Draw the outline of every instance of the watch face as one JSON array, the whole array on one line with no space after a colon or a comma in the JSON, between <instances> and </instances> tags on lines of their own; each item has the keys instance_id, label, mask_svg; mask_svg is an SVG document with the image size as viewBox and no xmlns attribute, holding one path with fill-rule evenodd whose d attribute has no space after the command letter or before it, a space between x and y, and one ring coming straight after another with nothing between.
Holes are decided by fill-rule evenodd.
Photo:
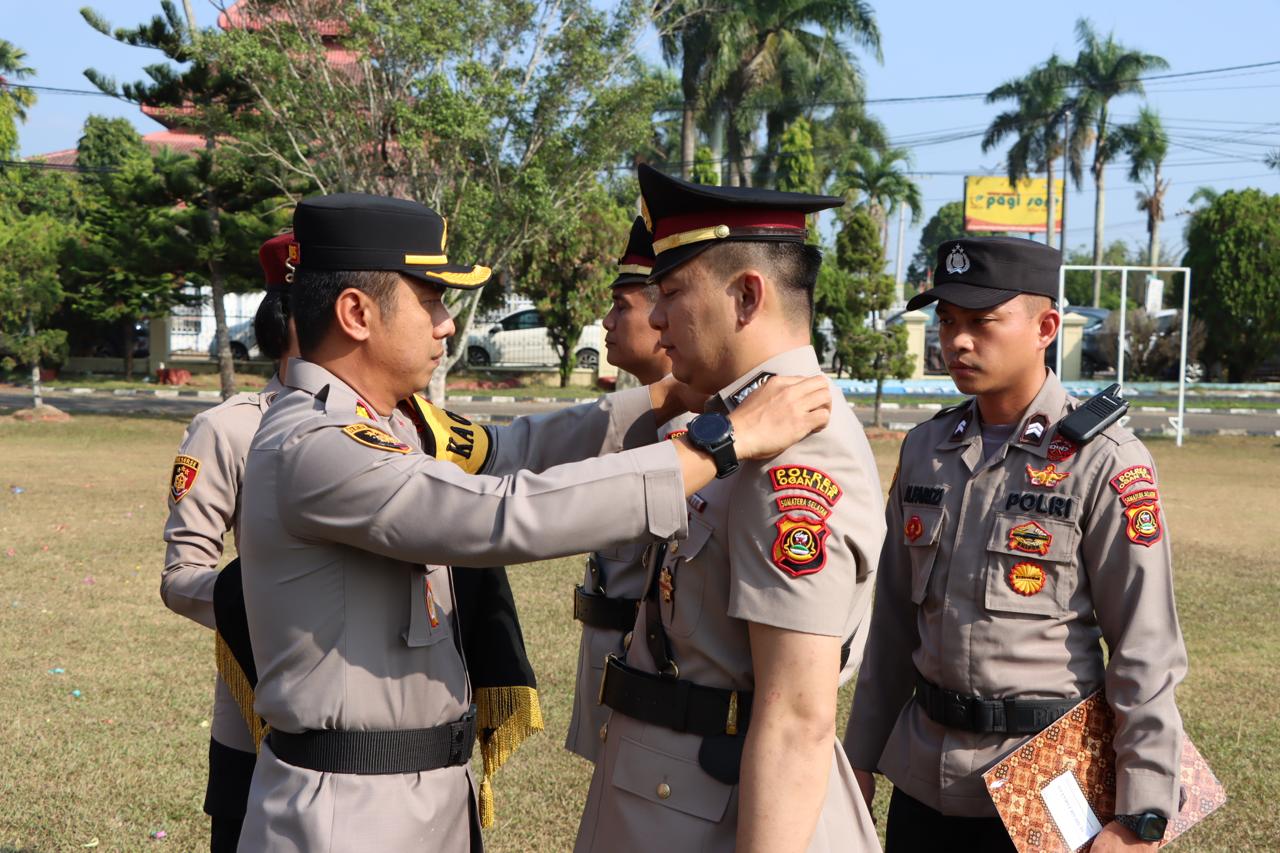
<instances>
[{"instance_id":1,"label":"watch face","mask_svg":"<svg viewBox=\"0 0 1280 853\"><path fill-rule=\"evenodd\" d=\"M1140 830L1138 834L1141 840L1148 841L1158 841L1163 839L1167 825L1167 821L1165 818L1155 814L1149 814L1144 816L1140 825Z\"/></svg>"},{"instance_id":2,"label":"watch face","mask_svg":"<svg viewBox=\"0 0 1280 853\"><path fill-rule=\"evenodd\" d=\"M691 437L700 444L711 445L722 441L729 436L731 425L727 418L717 413L703 414L690 422L689 428Z\"/></svg>"}]
</instances>

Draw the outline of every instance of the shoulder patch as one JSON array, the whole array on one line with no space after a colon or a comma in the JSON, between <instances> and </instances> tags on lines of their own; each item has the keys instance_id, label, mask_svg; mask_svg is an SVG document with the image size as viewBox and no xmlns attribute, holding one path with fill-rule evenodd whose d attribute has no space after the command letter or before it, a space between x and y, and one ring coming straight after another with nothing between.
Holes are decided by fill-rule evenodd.
<instances>
[{"instance_id":1,"label":"shoulder patch","mask_svg":"<svg viewBox=\"0 0 1280 853\"><path fill-rule=\"evenodd\" d=\"M378 428L366 424L356 423L343 428L342 432L358 443L376 449L404 454L411 452L411 447Z\"/></svg>"},{"instance_id":2,"label":"shoulder patch","mask_svg":"<svg viewBox=\"0 0 1280 853\"><path fill-rule=\"evenodd\" d=\"M1124 469L1110 479L1110 485L1118 493L1122 493L1132 485L1144 482L1156 486L1155 476L1151 467L1145 464L1137 464Z\"/></svg>"},{"instance_id":3,"label":"shoulder patch","mask_svg":"<svg viewBox=\"0 0 1280 853\"><path fill-rule=\"evenodd\" d=\"M770 481L774 491L798 489L810 492L818 496L833 508L842 495L843 490L831 477L821 470L812 467L796 465L797 466L777 466L769 470Z\"/></svg>"},{"instance_id":4,"label":"shoulder patch","mask_svg":"<svg viewBox=\"0 0 1280 853\"><path fill-rule=\"evenodd\" d=\"M670 440L674 441L687 434L688 432L687 428L679 428L681 429L676 429L669 432L663 437L663 440Z\"/></svg>"},{"instance_id":5,"label":"shoulder patch","mask_svg":"<svg viewBox=\"0 0 1280 853\"><path fill-rule=\"evenodd\" d=\"M772 549L772 562L789 576L796 577L817 573L824 567L826 560L825 542L830 533L824 521L815 521L803 517L787 514L776 521L777 534Z\"/></svg>"},{"instance_id":6,"label":"shoulder patch","mask_svg":"<svg viewBox=\"0 0 1280 853\"><path fill-rule=\"evenodd\" d=\"M786 513L794 511L807 512L811 513L821 520L830 517L831 510L820 501L807 496L797 495L783 495L776 498L776 504L779 511Z\"/></svg>"},{"instance_id":7,"label":"shoulder patch","mask_svg":"<svg viewBox=\"0 0 1280 853\"><path fill-rule=\"evenodd\" d=\"M170 495L175 504L179 502L189 493L197 478L200 466L199 460L191 456L178 454L174 462L171 484Z\"/></svg>"},{"instance_id":8,"label":"shoulder patch","mask_svg":"<svg viewBox=\"0 0 1280 853\"><path fill-rule=\"evenodd\" d=\"M1151 547L1161 540L1163 533L1159 504L1153 501L1138 501L1128 506L1124 511L1127 520L1126 535L1131 542L1147 547Z\"/></svg>"}]
</instances>

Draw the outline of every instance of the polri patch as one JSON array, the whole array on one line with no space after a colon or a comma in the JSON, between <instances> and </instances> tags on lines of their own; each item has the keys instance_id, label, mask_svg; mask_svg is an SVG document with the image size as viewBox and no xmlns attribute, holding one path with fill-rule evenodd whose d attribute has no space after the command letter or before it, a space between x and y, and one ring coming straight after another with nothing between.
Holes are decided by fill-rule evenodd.
<instances>
[{"instance_id":1,"label":"polri patch","mask_svg":"<svg viewBox=\"0 0 1280 853\"><path fill-rule=\"evenodd\" d=\"M378 428L364 424L356 423L343 428L342 432L358 443L376 449L405 454L411 452L411 447Z\"/></svg>"},{"instance_id":2,"label":"polri patch","mask_svg":"<svg viewBox=\"0 0 1280 853\"><path fill-rule=\"evenodd\" d=\"M1037 446L1041 445L1048 429L1048 417L1042 413L1038 413L1028 420L1019 439L1019 443L1027 445Z\"/></svg>"},{"instance_id":3,"label":"polri patch","mask_svg":"<svg viewBox=\"0 0 1280 853\"><path fill-rule=\"evenodd\" d=\"M914 515L907 520L904 526L904 535L909 541L914 543L923 535L924 531L923 523L919 515Z\"/></svg>"},{"instance_id":4,"label":"polri patch","mask_svg":"<svg viewBox=\"0 0 1280 853\"><path fill-rule=\"evenodd\" d=\"M778 532L772 550L772 560L776 566L793 577L818 573L826 563L826 552L825 543L830 531L824 522L810 520L800 516L786 515L775 522Z\"/></svg>"},{"instance_id":5,"label":"polri patch","mask_svg":"<svg viewBox=\"0 0 1280 853\"><path fill-rule=\"evenodd\" d=\"M931 506L940 506L945 493L945 486L935 486L908 484L904 491L903 503Z\"/></svg>"},{"instance_id":6,"label":"polri patch","mask_svg":"<svg viewBox=\"0 0 1280 853\"><path fill-rule=\"evenodd\" d=\"M1047 456L1051 461L1058 462L1064 461L1074 456L1079 447L1072 440L1060 435L1056 435L1050 443L1047 450Z\"/></svg>"},{"instance_id":7,"label":"polri patch","mask_svg":"<svg viewBox=\"0 0 1280 853\"><path fill-rule=\"evenodd\" d=\"M831 514L831 510L821 502L811 497L794 495L785 495L777 497L776 504L779 510L785 513L792 511L803 511L811 513L824 521Z\"/></svg>"},{"instance_id":8,"label":"polri patch","mask_svg":"<svg viewBox=\"0 0 1280 853\"><path fill-rule=\"evenodd\" d=\"M774 490L798 489L810 492L818 496L833 508L842 495L842 489L831 477L821 470L806 466L779 466L769 469L770 479Z\"/></svg>"},{"instance_id":9,"label":"polri patch","mask_svg":"<svg viewBox=\"0 0 1280 853\"><path fill-rule=\"evenodd\" d=\"M1036 512L1046 515L1070 519L1075 499L1047 495L1042 493L1020 492L1014 492L1006 496L1006 503L1004 507L1006 511L1018 509L1024 512Z\"/></svg>"},{"instance_id":10,"label":"polri patch","mask_svg":"<svg viewBox=\"0 0 1280 853\"><path fill-rule=\"evenodd\" d=\"M1043 488L1053 488L1060 482L1070 477L1070 473L1056 471L1056 464L1050 463L1042 469L1035 469L1029 464L1025 465L1028 479L1031 485Z\"/></svg>"},{"instance_id":11,"label":"polri patch","mask_svg":"<svg viewBox=\"0 0 1280 853\"><path fill-rule=\"evenodd\" d=\"M1018 595L1029 596L1037 594L1044 588L1047 578L1043 567L1033 562L1021 562L1014 565L1010 570L1007 577L1010 586Z\"/></svg>"},{"instance_id":12,"label":"polri patch","mask_svg":"<svg viewBox=\"0 0 1280 853\"><path fill-rule=\"evenodd\" d=\"M688 429L676 429L668 433L664 436L664 440L669 440L673 441L678 439L688 433Z\"/></svg>"},{"instance_id":13,"label":"polri patch","mask_svg":"<svg viewBox=\"0 0 1280 853\"><path fill-rule=\"evenodd\" d=\"M1012 527L1008 534L1008 548L1013 551L1036 554L1043 556L1048 554L1052 542L1053 536L1040 525L1032 520L1023 524Z\"/></svg>"},{"instance_id":14,"label":"polri patch","mask_svg":"<svg viewBox=\"0 0 1280 853\"><path fill-rule=\"evenodd\" d=\"M1124 510L1128 522L1126 530L1127 537L1134 543L1149 547L1159 542L1162 537L1162 526L1159 515L1160 509L1159 505L1153 502L1136 503Z\"/></svg>"},{"instance_id":15,"label":"polri patch","mask_svg":"<svg viewBox=\"0 0 1280 853\"><path fill-rule=\"evenodd\" d=\"M1150 466L1144 464L1140 464L1126 468L1113 477L1109 482L1112 488L1118 493L1122 493L1131 486L1138 483L1145 482L1153 486L1156 485L1155 476Z\"/></svg>"},{"instance_id":16,"label":"polri patch","mask_svg":"<svg viewBox=\"0 0 1280 853\"><path fill-rule=\"evenodd\" d=\"M171 496L175 504L180 501L189 493L197 478L200 467L200 461L194 457L180 454L176 456L174 463L171 484Z\"/></svg>"}]
</instances>

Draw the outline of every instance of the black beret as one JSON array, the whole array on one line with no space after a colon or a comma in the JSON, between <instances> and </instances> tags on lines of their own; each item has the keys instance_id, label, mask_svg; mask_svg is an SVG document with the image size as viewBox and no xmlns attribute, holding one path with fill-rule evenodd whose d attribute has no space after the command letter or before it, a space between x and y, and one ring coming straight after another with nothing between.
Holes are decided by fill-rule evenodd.
<instances>
[{"instance_id":1,"label":"black beret","mask_svg":"<svg viewBox=\"0 0 1280 853\"><path fill-rule=\"evenodd\" d=\"M398 271L435 286L474 290L488 282L492 270L483 266L452 264L446 256L447 221L431 208L413 201L359 193L340 193L306 198L298 204L294 214L294 233L299 249L298 270L355 271L365 270Z\"/></svg>"},{"instance_id":2,"label":"black beret","mask_svg":"<svg viewBox=\"0 0 1280 853\"><path fill-rule=\"evenodd\" d=\"M997 237L981 237L948 241L938 246L933 288L911 298L907 303L908 310L916 310L936 300L942 300L967 309L982 309L994 307L1022 293L1044 295L1056 300L1059 292L1059 273L1063 255L1057 250L1025 238Z\"/></svg>"},{"instance_id":3,"label":"black beret","mask_svg":"<svg viewBox=\"0 0 1280 853\"><path fill-rule=\"evenodd\" d=\"M664 174L645 164L640 164L638 171L642 200L642 213L652 234L655 263L650 277L657 279L721 241L782 242L805 242L807 235L806 214L843 205L843 198L742 187L723 187L695 184Z\"/></svg>"}]
</instances>

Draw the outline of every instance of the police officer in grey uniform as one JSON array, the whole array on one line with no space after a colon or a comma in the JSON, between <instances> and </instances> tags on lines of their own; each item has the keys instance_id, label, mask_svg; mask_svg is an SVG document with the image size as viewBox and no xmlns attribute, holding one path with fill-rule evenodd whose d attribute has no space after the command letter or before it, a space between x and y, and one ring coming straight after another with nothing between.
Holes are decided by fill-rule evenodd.
<instances>
[{"instance_id":1,"label":"police officer in grey uniform","mask_svg":"<svg viewBox=\"0 0 1280 853\"><path fill-rule=\"evenodd\" d=\"M427 384L454 326L442 299L445 287L478 288L490 277L488 269L449 262L445 247L445 223L434 211L412 202L351 193L303 200L293 218L301 252L294 309L302 358L291 363L286 391L266 415L248 456L242 545L245 601L257 672L256 709L271 727L256 765L240 847L244 851L440 850L448 853L480 848L469 760L476 725L464 662L459 651L450 565L510 564L610 547L642 538L685 535L684 497L713 479L716 466L710 455L682 439L616 453L635 434L650 435L684 405L675 380L607 396L600 401L494 430L486 473L473 475L417 452L416 431L395 416L395 402ZM831 396L823 383L790 376L735 413L736 445L747 458L770 456L825 423L830 414Z\"/></svg>"},{"instance_id":2,"label":"police officer in grey uniform","mask_svg":"<svg viewBox=\"0 0 1280 853\"><path fill-rule=\"evenodd\" d=\"M267 291L255 317L255 331L260 350L278 364L278 370L263 390L239 394L196 416L186 430L172 469L169 493L169 514L163 534L167 544L160 596L171 610L213 630L214 626L214 588L228 530L239 544L241 523L241 484L248 448L264 412L282 389L287 359L297 355L297 345L288 316L288 250L293 235L284 233L264 243L259 252ZM204 809L211 817L212 851L235 851L257 748L239 707L222 676L216 676L209 753L209 773Z\"/></svg>"},{"instance_id":3,"label":"police officer in grey uniform","mask_svg":"<svg viewBox=\"0 0 1280 853\"><path fill-rule=\"evenodd\" d=\"M877 770L894 782L887 831L888 850L1014 850L981 779L983 771L1101 686L1117 718L1116 818L1094 839L1094 852L1155 847L1179 805L1179 757L1183 729L1173 695L1188 666L1174 603L1170 549L1152 456L1132 432L1115 423L1084 444L1061 433L1062 419L1079 406L1044 364L1044 353L1057 334L1061 317L1054 306L1061 258L1057 251L1024 239L988 238L950 241L938 248L935 287L907 303L912 310L937 299L943 354L958 389L974 397L914 429L906 438L887 506L888 536L882 553L872 630L844 743L869 803Z\"/></svg>"},{"instance_id":4,"label":"police officer in grey uniform","mask_svg":"<svg viewBox=\"0 0 1280 853\"><path fill-rule=\"evenodd\" d=\"M608 654L623 654L623 637L633 626L645 579L644 555L648 541L638 541L589 555L583 584L574 590L574 616L582 625L573 712L566 739L566 749L594 762L601 741L600 733L609 711L596 698L604 661ZM654 263L651 236L643 219L637 216L629 235L628 244L617 264L617 275L611 286L612 307L603 320L608 362L637 377L642 384L656 383L671 372L671 362L659 341L659 332L649 324L649 315L657 296L657 286L647 282ZM686 413L659 427L658 436L662 440L683 433L691 416Z\"/></svg>"},{"instance_id":5,"label":"police officer in grey uniform","mask_svg":"<svg viewBox=\"0 0 1280 853\"><path fill-rule=\"evenodd\" d=\"M642 166L638 177L654 237L654 279L661 291L650 318L673 362L674 375L710 397L703 414L691 421L688 436L718 456L718 478L688 499L689 536L655 552L625 660L609 658L598 695L611 711L577 838L577 851L769 851L878 851L878 839L835 731L836 695L844 656L856 663L883 531L878 476L868 443L849 406L836 405L828 426L767 461L740 462L726 446L725 422L786 374L808 375L840 394L823 374L810 340L812 294L822 255L806 243L806 214L841 204L838 198L689 184Z\"/></svg>"}]
</instances>

